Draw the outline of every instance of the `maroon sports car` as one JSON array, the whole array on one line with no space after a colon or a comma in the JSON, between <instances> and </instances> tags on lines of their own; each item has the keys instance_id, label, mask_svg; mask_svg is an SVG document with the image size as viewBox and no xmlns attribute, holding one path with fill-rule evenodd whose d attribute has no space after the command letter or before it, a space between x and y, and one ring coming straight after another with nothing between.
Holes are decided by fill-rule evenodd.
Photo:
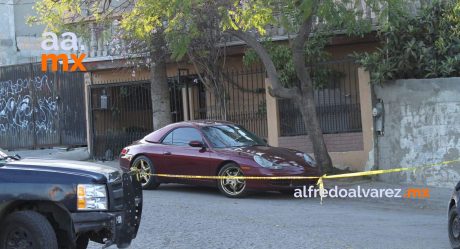
<instances>
[{"instance_id":1,"label":"maroon sports car","mask_svg":"<svg viewBox=\"0 0 460 249\"><path fill-rule=\"evenodd\" d=\"M307 154L294 150L269 146L265 140L257 136L238 125L222 121L191 121L171 124L148 135L142 139L123 149L120 156L120 164L123 169L128 170L134 166L144 172L162 174L214 176L319 176L320 172L314 160ZM159 177L152 177L145 175L142 179L143 189L155 189L162 183L181 183L199 185L217 186L222 193L229 197L240 197L252 190L277 190L281 192L290 192L294 187L313 184L315 180L250 180L230 179L214 180Z\"/></svg>"}]
</instances>

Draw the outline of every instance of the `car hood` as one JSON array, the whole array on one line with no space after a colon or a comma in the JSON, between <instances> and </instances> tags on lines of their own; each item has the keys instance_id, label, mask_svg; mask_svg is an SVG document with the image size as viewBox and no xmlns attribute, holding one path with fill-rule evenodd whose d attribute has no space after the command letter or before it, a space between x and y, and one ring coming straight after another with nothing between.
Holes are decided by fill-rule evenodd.
<instances>
[{"instance_id":1,"label":"car hood","mask_svg":"<svg viewBox=\"0 0 460 249\"><path fill-rule=\"evenodd\" d=\"M253 157L254 155L258 155L270 161L280 165L299 166L305 167L310 165L306 163L303 157L303 152L285 148L266 146L250 146L248 147L229 148L228 150L241 155L246 155L249 157Z\"/></svg>"},{"instance_id":2,"label":"car hood","mask_svg":"<svg viewBox=\"0 0 460 249\"><path fill-rule=\"evenodd\" d=\"M122 175L122 171L120 169L113 167L95 163L78 161L62 160L49 160L41 159L28 158L16 161L12 161L7 163L2 167L10 168L14 168L22 170L33 170L40 171L57 172L67 174L84 175L98 179L105 177L108 182L111 182L120 180Z\"/></svg>"}]
</instances>

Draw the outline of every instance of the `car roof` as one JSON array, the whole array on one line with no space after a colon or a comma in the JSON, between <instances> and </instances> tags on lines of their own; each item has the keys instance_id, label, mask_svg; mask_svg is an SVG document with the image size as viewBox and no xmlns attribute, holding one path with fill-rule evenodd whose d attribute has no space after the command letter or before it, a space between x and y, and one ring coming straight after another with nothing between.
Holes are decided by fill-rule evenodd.
<instances>
[{"instance_id":1,"label":"car roof","mask_svg":"<svg viewBox=\"0 0 460 249\"><path fill-rule=\"evenodd\" d=\"M218 120L194 120L190 121L184 121L171 124L168 125L151 133L144 137L145 140L149 142L157 143L168 133L173 129L180 127L196 127L196 128L208 126L219 125L235 125L234 123L226 121Z\"/></svg>"},{"instance_id":2,"label":"car roof","mask_svg":"<svg viewBox=\"0 0 460 249\"><path fill-rule=\"evenodd\" d=\"M178 126L184 125L199 126L204 126L221 125L226 125L230 124L234 125L234 123L228 121L218 120L194 120L190 121L186 121L175 123Z\"/></svg>"}]
</instances>

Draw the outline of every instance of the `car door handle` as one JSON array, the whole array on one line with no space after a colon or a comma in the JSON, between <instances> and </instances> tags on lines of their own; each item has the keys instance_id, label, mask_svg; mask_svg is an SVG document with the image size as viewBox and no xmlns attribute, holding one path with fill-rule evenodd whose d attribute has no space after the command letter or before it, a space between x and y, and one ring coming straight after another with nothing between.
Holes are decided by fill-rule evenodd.
<instances>
[{"instance_id":1,"label":"car door handle","mask_svg":"<svg viewBox=\"0 0 460 249\"><path fill-rule=\"evenodd\" d=\"M169 152L163 152L163 155L171 155L173 153Z\"/></svg>"}]
</instances>

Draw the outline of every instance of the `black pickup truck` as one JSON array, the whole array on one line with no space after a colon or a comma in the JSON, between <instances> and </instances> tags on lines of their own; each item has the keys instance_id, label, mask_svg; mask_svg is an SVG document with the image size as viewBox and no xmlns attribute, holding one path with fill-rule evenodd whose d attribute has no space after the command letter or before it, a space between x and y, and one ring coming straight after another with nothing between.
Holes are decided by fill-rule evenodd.
<instances>
[{"instance_id":1,"label":"black pickup truck","mask_svg":"<svg viewBox=\"0 0 460 249\"><path fill-rule=\"evenodd\" d=\"M18 156L9 156L0 151L0 249L81 249L86 248L90 240L103 244L103 248L115 245L121 248L126 248L136 236L140 224L142 208L142 192L140 183L131 175L118 169L104 165L73 161L29 159L22 159Z\"/></svg>"}]
</instances>

